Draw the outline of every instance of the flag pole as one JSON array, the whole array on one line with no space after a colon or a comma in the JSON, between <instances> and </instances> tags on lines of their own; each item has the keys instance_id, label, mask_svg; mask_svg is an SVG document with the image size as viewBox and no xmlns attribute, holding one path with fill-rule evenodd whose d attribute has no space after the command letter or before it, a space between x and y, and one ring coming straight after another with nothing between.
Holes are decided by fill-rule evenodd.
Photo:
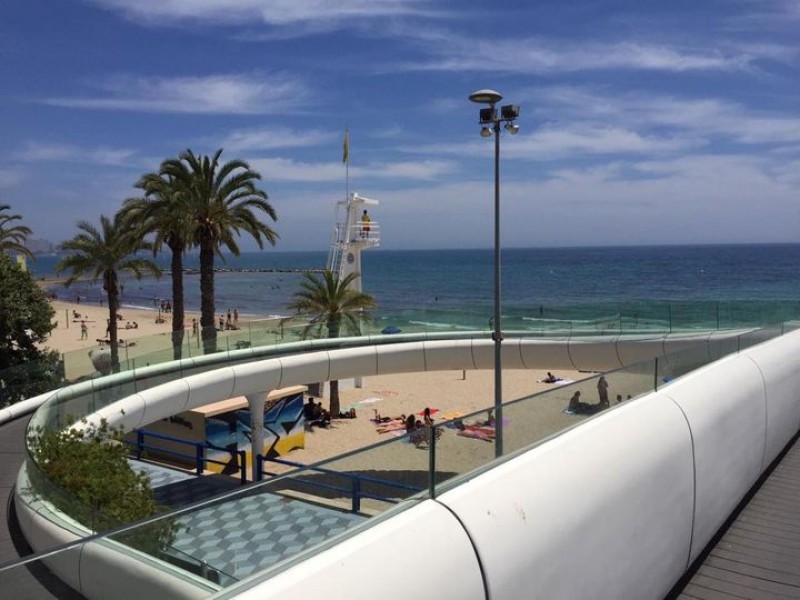
<instances>
[{"instance_id":1,"label":"flag pole","mask_svg":"<svg viewBox=\"0 0 800 600\"><path fill-rule=\"evenodd\" d=\"M349 199L349 153L350 141L349 126L346 125L344 140L343 145L343 162L345 163L346 171L346 199Z\"/></svg>"}]
</instances>

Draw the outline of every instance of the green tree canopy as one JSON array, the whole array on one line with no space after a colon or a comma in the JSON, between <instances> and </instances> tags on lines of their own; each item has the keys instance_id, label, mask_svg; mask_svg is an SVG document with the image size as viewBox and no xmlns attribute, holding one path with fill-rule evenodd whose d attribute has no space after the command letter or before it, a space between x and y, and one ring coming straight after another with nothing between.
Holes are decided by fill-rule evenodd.
<instances>
[{"instance_id":1,"label":"green tree canopy","mask_svg":"<svg viewBox=\"0 0 800 600\"><path fill-rule=\"evenodd\" d=\"M172 308L172 330L173 358L179 361L182 357L182 345L185 331L184 326L185 313L184 302L183 257L191 238L191 229L192 221L186 194L179 182L169 175L157 173L147 173L140 178L136 186L144 191L144 197L127 199L119 213L126 225L137 230L142 238L153 233L153 253L158 253L165 244L171 251Z\"/></svg>"},{"instance_id":2,"label":"green tree canopy","mask_svg":"<svg viewBox=\"0 0 800 600\"><path fill-rule=\"evenodd\" d=\"M5 253L15 252L33 258L32 254L25 245L25 241L32 232L29 227L22 225L13 225L13 222L21 219L21 215L14 215L6 213L10 209L10 205L0 204L0 252Z\"/></svg>"},{"instance_id":3,"label":"green tree canopy","mask_svg":"<svg viewBox=\"0 0 800 600\"><path fill-rule=\"evenodd\" d=\"M6 254L0 252L0 407L54 389L61 381L58 366L58 353L40 350L40 345L46 341L54 326L52 322L54 312L44 293L34 281L31 276Z\"/></svg>"},{"instance_id":4,"label":"green tree canopy","mask_svg":"<svg viewBox=\"0 0 800 600\"><path fill-rule=\"evenodd\" d=\"M267 200L267 194L256 186L256 181L262 177L244 161L236 159L220 164L221 148L212 157L195 155L191 150L184 151L178 159L164 161L161 167L161 175L173 179L181 188L181 192L186 202L186 211L191 220L189 243L199 248L201 305L201 322L204 351L208 353L216 351L216 336L214 277L214 258L225 247L234 255L240 255L238 240L241 233L246 233L255 239L260 249L264 247L264 241L274 245L279 235L259 218L260 212L273 221L277 220L276 212Z\"/></svg>"},{"instance_id":5,"label":"green tree canopy","mask_svg":"<svg viewBox=\"0 0 800 600\"><path fill-rule=\"evenodd\" d=\"M303 337L320 337L324 327L328 338L337 338L342 331L355 335L361 335L361 323L370 319L369 310L377 306L372 296L350 288L360 274L351 273L341 279L334 273L326 269L322 274L304 273L304 279L300 284L300 290L294 293L293 300L288 307L295 315L308 321L303 331ZM330 385L330 410L333 417L340 413L338 382L331 380Z\"/></svg>"},{"instance_id":6,"label":"green tree canopy","mask_svg":"<svg viewBox=\"0 0 800 600\"><path fill-rule=\"evenodd\" d=\"M153 245L143 239L138 230L130 228L118 212L113 219L101 214L99 229L90 223L83 221L78 223L79 234L62 244L62 249L68 253L56 266L57 272L70 271L71 273L65 282L67 287L82 276L95 281L103 279L103 290L107 293L109 312L109 331L111 355L111 368L116 373L119 369L119 357L117 327L117 314L119 307L119 293L118 274L123 271L131 272L138 280L146 272L160 276L160 270L154 262L136 254L143 251L151 251Z\"/></svg>"}]
</instances>

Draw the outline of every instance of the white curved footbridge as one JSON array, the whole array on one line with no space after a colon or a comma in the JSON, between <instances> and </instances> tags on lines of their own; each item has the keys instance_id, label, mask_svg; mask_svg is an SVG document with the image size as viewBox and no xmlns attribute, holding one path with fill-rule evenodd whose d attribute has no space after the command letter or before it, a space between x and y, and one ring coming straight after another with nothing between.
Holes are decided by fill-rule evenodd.
<instances>
[{"instance_id":1,"label":"white curved footbridge","mask_svg":"<svg viewBox=\"0 0 800 600\"><path fill-rule=\"evenodd\" d=\"M800 332L794 332L723 358L677 380L665 388L600 415L531 450L512 457L432 499L418 503L260 582L258 574L213 597L250 599L375 598L387 600L415 598L504 599L533 598L662 598L698 555L759 476L800 428ZM189 409L244 394L256 408L270 390L295 384L389 373L492 368L492 340L456 340L397 344L308 353L235 365L181 379L124 398L89 416L130 430ZM91 543L48 560L48 564L66 582L89 598L167 597L206 598L215 593L206 582L169 572L169 567L112 545ZM503 345L504 369L574 369L604 371L685 348L706 348L713 357L721 347L735 342L736 335L710 334L639 340L617 338L576 341L508 340ZM35 550L77 538L51 508L23 493L25 473L21 471L16 503L22 529Z\"/></svg>"}]
</instances>

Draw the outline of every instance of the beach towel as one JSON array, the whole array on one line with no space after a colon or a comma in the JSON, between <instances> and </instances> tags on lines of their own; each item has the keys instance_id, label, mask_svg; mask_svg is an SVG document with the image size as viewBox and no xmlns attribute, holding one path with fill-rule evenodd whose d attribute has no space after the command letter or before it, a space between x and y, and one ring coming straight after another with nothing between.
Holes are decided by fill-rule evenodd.
<instances>
[{"instance_id":1,"label":"beach towel","mask_svg":"<svg viewBox=\"0 0 800 600\"><path fill-rule=\"evenodd\" d=\"M439 418L446 421L450 421L462 417L463 413L459 411L450 411L439 416ZM433 413L433 408L431 412Z\"/></svg>"},{"instance_id":2,"label":"beach towel","mask_svg":"<svg viewBox=\"0 0 800 600\"><path fill-rule=\"evenodd\" d=\"M470 426L468 425L457 432L457 435L473 439L477 439L490 442L495 438L496 433L493 427Z\"/></svg>"},{"instance_id":3,"label":"beach towel","mask_svg":"<svg viewBox=\"0 0 800 600\"><path fill-rule=\"evenodd\" d=\"M434 408L430 408L430 414L432 415L437 413L438 411L439 413L439 409ZM417 412L417 415L422 416L424 416L424 410Z\"/></svg>"},{"instance_id":4,"label":"beach towel","mask_svg":"<svg viewBox=\"0 0 800 600\"><path fill-rule=\"evenodd\" d=\"M540 379L536 382L543 383L551 383L557 385L565 385L569 384L574 383L574 380L557 378L555 381L551 382L544 379Z\"/></svg>"},{"instance_id":5,"label":"beach towel","mask_svg":"<svg viewBox=\"0 0 800 600\"><path fill-rule=\"evenodd\" d=\"M358 402L357 404L362 404L360 405L367 404L376 403L382 401L383 399L379 397L371 397L366 399L365 399Z\"/></svg>"}]
</instances>

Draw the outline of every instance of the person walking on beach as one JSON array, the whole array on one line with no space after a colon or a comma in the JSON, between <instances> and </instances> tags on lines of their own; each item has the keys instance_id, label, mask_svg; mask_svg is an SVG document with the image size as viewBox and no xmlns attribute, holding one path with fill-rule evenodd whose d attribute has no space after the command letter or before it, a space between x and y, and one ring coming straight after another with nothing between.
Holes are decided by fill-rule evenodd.
<instances>
[{"instance_id":1,"label":"person walking on beach","mask_svg":"<svg viewBox=\"0 0 800 600\"><path fill-rule=\"evenodd\" d=\"M608 383L604 376L601 376L598 381L597 385L599 398L599 402L602 407L609 407L608 390Z\"/></svg>"},{"instance_id":2,"label":"person walking on beach","mask_svg":"<svg viewBox=\"0 0 800 600\"><path fill-rule=\"evenodd\" d=\"M192 318L192 335L197 338L198 332L198 323L196 318Z\"/></svg>"},{"instance_id":3,"label":"person walking on beach","mask_svg":"<svg viewBox=\"0 0 800 600\"><path fill-rule=\"evenodd\" d=\"M79 339L83 340L88 339L88 328L85 321L83 319L81 322L81 338Z\"/></svg>"},{"instance_id":4,"label":"person walking on beach","mask_svg":"<svg viewBox=\"0 0 800 600\"><path fill-rule=\"evenodd\" d=\"M238 327L239 313L237 308L235 308L233 312L233 320L234 326Z\"/></svg>"},{"instance_id":5,"label":"person walking on beach","mask_svg":"<svg viewBox=\"0 0 800 600\"><path fill-rule=\"evenodd\" d=\"M368 238L370 230L370 224L371 220L366 209L364 209L361 218L361 238Z\"/></svg>"}]
</instances>

